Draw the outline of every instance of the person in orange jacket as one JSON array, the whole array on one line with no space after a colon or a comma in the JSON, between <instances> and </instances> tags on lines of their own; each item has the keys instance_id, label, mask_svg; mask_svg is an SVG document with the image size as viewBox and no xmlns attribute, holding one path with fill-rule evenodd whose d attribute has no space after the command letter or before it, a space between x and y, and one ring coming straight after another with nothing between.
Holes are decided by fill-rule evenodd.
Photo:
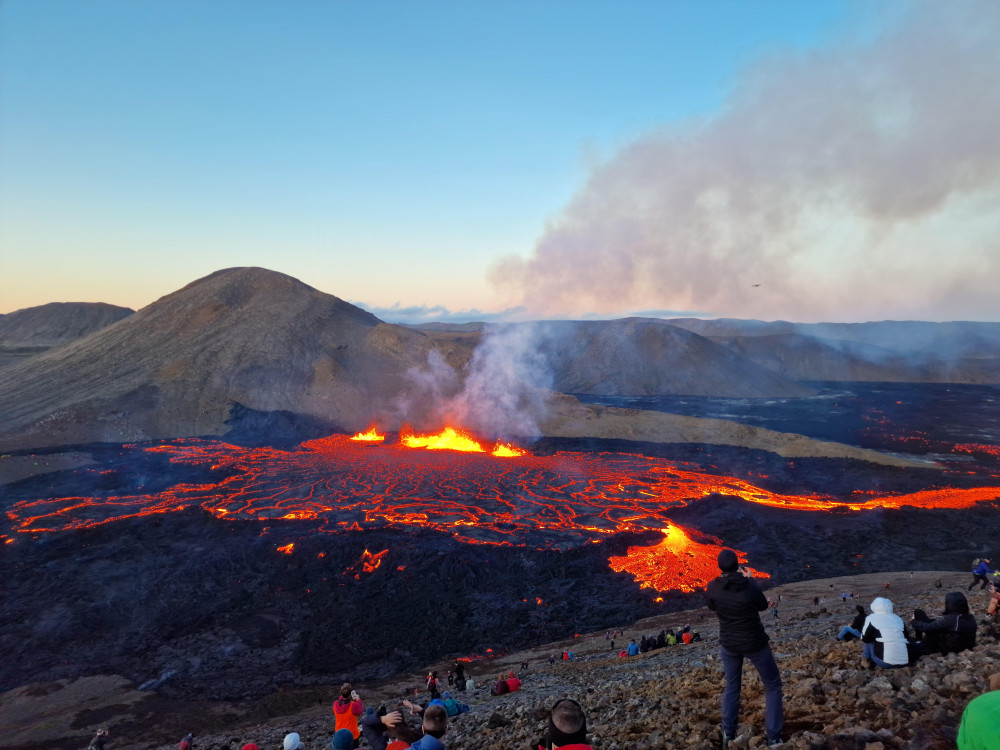
<instances>
[{"instance_id":1,"label":"person in orange jacket","mask_svg":"<svg viewBox=\"0 0 1000 750\"><path fill-rule=\"evenodd\" d=\"M360 730L358 726L358 718L364 711L362 703L356 691L353 690L350 683L344 683L341 688L340 696L334 701L332 709L335 717L335 732L341 729L349 729L356 741L360 736Z\"/></svg>"}]
</instances>

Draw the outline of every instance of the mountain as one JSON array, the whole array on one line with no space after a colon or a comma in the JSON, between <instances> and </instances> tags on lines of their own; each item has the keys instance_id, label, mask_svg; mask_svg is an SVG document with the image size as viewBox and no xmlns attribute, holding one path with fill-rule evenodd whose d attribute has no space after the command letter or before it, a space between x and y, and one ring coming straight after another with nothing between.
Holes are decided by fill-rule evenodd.
<instances>
[{"instance_id":1,"label":"mountain","mask_svg":"<svg viewBox=\"0 0 1000 750\"><path fill-rule=\"evenodd\" d=\"M232 268L211 274L103 329L0 371L0 432L6 444L37 446L99 441L124 442L141 439L224 433L233 403L264 411L287 411L312 415L348 430L360 428L406 388L406 370L425 361L432 347L453 367L461 367L471 352L467 347L434 341L425 333L383 323L369 313L285 275L257 268Z\"/></svg>"},{"instance_id":2,"label":"mountain","mask_svg":"<svg viewBox=\"0 0 1000 750\"><path fill-rule=\"evenodd\" d=\"M536 324L541 352L551 368L555 390L566 393L583 393L597 395L660 395L667 394L734 397L788 397L809 395L812 390L770 370L704 337L655 319L629 318L609 321L555 321Z\"/></svg>"},{"instance_id":3,"label":"mountain","mask_svg":"<svg viewBox=\"0 0 1000 750\"><path fill-rule=\"evenodd\" d=\"M829 323L807 324L728 319L706 320L685 318L669 320L669 324L699 334L768 369L795 380L927 382L983 384L1000 383L1000 323L962 322L887 321L845 324Z\"/></svg>"},{"instance_id":4,"label":"mountain","mask_svg":"<svg viewBox=\"0 0 1000 750\"><path fill-rule=\"evenodd\" d=\"M29 357L88 335L133 314L133 310L103 303L51 303L24 309L0 316L0 367L19 362Z\"/></svg>"}]
</instances>

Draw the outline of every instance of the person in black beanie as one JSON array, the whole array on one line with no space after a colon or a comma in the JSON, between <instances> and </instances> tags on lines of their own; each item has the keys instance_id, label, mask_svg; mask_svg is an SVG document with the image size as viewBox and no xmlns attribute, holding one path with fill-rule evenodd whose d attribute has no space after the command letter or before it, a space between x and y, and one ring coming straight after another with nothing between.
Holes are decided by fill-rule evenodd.
<instances>
[{"instance_id":1,"label":"person in black beanie","mask_svg":"<svg viewBox=\"0 0 1000 750\"><path fill-rule=\"evenodd\" d=\"M782 744L783 715L781 678L769 644L769 639L760 619L759 612L766 610L768 602L761 590L741 570L736 552L723 548L718 557L718 564L722 574L708 584L706 592L708 608L717 613L719 625L720 657L724 668L725 686L722 698L722 729L723 749L735 738L739 718L743 661L749 659L759 674L765 689L765 719L768 747Z\"/></svg>"},{"instance_id":2,"label":"person in black beanie","mask_svg":"<svg viewBox=\"0 0 1000 750\"><path fill-rule=\"evenodd\" d=\"M594 750L586 741L587 730L585 713L577 701L570 699L558 700L548 715L548 725L545 736L537 743L537 750Z\"/></svg>"}]
</instances>

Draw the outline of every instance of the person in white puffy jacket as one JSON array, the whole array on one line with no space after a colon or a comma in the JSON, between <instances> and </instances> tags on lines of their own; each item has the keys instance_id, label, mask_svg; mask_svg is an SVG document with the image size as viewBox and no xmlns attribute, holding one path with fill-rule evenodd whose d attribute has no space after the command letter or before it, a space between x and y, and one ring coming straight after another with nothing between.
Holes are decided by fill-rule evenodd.
<instances>
[{"instance_id":1,"label":"person in white puffy jacket","mask_svg":"<svg viewBox=\"0 0 1000 750\"><path fill-rule=\"evenodd\" d=\"M892 602L884 597L876 597L870 605L871 613L866 619L862 628L863 657L881 668L895 668L907 666L909 661L908 646L904 631L904 624L900 617L894 614Z\"/></svg>"}]
</instances>

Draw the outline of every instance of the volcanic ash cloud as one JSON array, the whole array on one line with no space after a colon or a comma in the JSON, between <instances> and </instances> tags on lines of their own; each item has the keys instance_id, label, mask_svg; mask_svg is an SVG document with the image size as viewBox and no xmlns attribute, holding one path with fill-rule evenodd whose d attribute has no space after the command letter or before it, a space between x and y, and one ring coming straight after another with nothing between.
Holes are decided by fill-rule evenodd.
<instances>
[{"instance_id":1,"label":"volcanic ash cloud","mask_svg":"<svg viewBox=\"0 0 1000 750\"><path fill-rule=\"evenodd\" d=\"M612 313L640 309L698 310L735 316L813 320L836 318L922 317L992 319L999 313L990 286L1000 275L1000 137L1000 87L995 84L1000 65L1000 4L990 0L916 3L874 40L842 40L821 49L772 57L758 62L743 75L723 112L711 120L685 122L642 137L593 170L587 182L551 224L528 258L508 257L493 268L493 280L513 293L512 301L540 314Z\"/></svg>"}]
</instances>

